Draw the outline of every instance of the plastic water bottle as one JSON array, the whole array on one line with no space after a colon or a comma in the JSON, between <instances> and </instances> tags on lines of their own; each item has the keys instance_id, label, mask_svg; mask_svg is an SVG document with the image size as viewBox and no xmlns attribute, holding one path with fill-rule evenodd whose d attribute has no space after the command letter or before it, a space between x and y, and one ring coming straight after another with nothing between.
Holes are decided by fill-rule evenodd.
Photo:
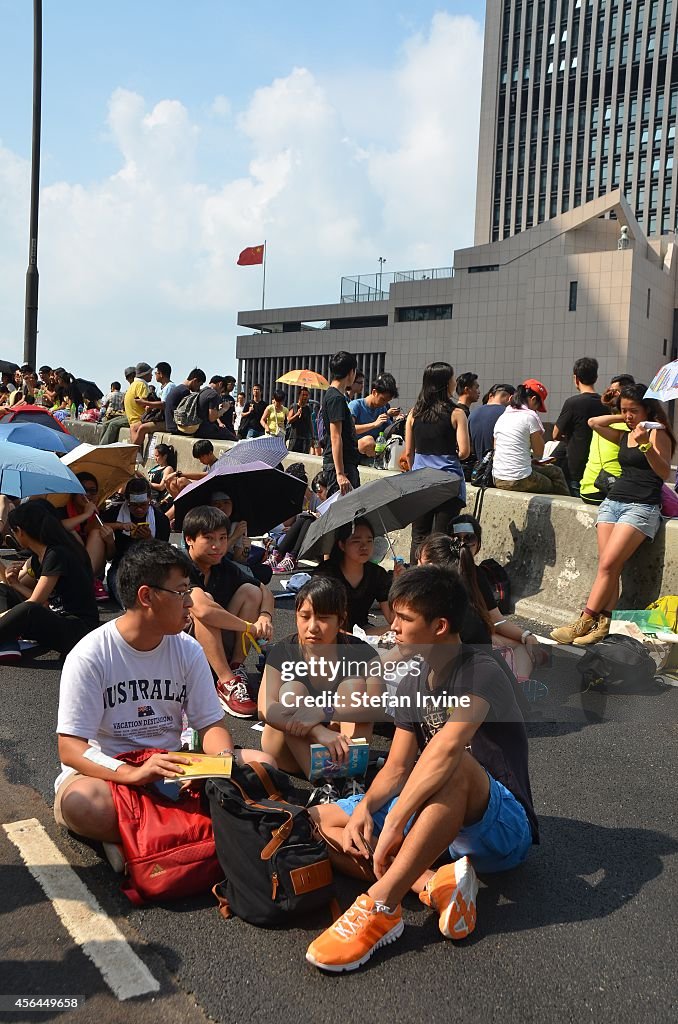
<instances>
[{"instance_id":1,"label":"plastic water bottle","mask_svg":"<svg viewBox=\"0 0 678 1024\"><path fill-rule=\"evenodd\" d=\"M199 741L198 732L189 726L187 717L185 711L182 710L182 728L180 744L182 749L189 751L198 751L199 747Z\"/></svg>"},{"instance_id":2,"label":"plastic water bottle","mask_svg":"<svg viewBox=\"0 0 678 1024\"><path fill-rule=\"evenodd\" d=\"M382 455L386 447L386 441L384 432L382 430L378 436L375 445L375 455L379 456Z\"/></svg>"},{"instance_id":3,"label":"plastic water bottle","mask_svg":"<svg viewBox=\"0 0 678 1024\"><path fill-rule=\"evenodd\" d=\"M84 410L84 405L80 404L77 409L77 417L79 420Z\"/></svg>"}]
</instances>

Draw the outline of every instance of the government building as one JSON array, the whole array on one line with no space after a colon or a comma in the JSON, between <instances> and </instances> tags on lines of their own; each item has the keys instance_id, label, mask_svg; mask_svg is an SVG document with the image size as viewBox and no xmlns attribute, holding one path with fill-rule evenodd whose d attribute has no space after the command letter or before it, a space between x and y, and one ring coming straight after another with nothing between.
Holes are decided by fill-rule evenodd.
<instances>
[{"instance_id":1,"label":"government building","mask_svg":"<svg viewBox=\"0 0 678 1024\"><path fill-rule=\"evenodd\" d=\"M676 317L676 187L673 163L678 89L676 14L669 0L630 3L590 0L487 0L477 188L475 246L454 252L453 266L342 278L339 301L321 305L240 312L238 325L260 333L238 336L239 381L246 390L260 382L268 399L276 378L290 369L306 367L327 375L328 357L341 348L354 352L369 384L385 368L397 378L403 408L414 403L426 363L440 359L452 362L456 372L477 372L483 392L496 382L516 383L529 376L542 380L549 390L548 419L554 419L572 390L572 364L579 355L595 356L600 364L600 384L604 386L615 373L626 370L647 384L662 363L678 357Z\"/></svg>"}]
</instances>

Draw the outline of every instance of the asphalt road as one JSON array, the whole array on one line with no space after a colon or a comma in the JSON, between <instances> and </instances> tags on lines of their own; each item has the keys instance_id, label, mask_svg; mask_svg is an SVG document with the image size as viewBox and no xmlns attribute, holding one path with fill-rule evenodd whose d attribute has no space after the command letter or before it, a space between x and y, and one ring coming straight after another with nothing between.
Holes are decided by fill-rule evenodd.
<instances>
[{"instance_id":1,"label":"asphalt road","mask_svg":"<svg viewBox=\"0 0 678 1024\"><path fill-rule=\"evenodd\" d=\"M65 931L48 899L23 865L17 851L0 830L1 877L0 993L80 993L88 997L84 1008L59 1015L62 1019L107 1024L166 1021L273 1022L287 1015L320 1024L363 1017L378 1021L500 1021L505 1024L551 1021L645 1021L675 1023L678 1000L675 921L678 917L678 821L675 781L678 776L678 690L672 688L650 696L580 696L574 657L558 651L553 668L540 671L550 690L539 720L530 722L532 786L543 838L522 867L505 875L485 876L478 900L478 924L475 933L461 945L442 940L434 916L411 897L405 903L403 939L377 954L359 973L325 976L304 961L308 941L329 922L324 916L286 930L260 930L237 920L222 921L209 898L137 910L118 891L117 880L97 851L57 830L51 814L53 781L58 769L54 734L59 680L58 662L51 654L25 661L20 669L0 668L2 776L0 780L0 822L37 817L160 983L158 994L117 1003L99 973ZM237 742L257 746L259 737L248 722L229 721ZM292 630L292 612L279 610L274 621L278 638ZM360 890L359 883L339 881L340 902L346 907ZM55 1020L51 1014L0 1014L0 1020Z\"/></svg>"}]
</instances>

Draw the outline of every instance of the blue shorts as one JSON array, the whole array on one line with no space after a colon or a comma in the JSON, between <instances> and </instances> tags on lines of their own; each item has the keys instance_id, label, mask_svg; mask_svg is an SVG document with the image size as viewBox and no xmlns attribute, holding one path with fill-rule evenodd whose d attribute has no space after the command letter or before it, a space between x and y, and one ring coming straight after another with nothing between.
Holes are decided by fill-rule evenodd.
<instances>
[{"instance_id":1,"label":"blue shorts","mask_svg":"<svg viewBox=\"0 0 678 1024\"><path fill-rule=\"evenodd\" d=\"M449 848L450 858L456 860L468 855L478 873L492 873L513 869L525 860L533 842L530 824L524 807L507 788L488 774L490 785L490 796L488 805L481 820L469 826L463 827ZM377 836L383 828L386 816L397 801L397 796L372 814ZM365 796L361 794L337 801L337 805L350 816ZM406 825L405 834L410 830L413 818Z\"/></svg>"},{"instance_id":2,"label":"blue shorts","mask_svg":"<svg viewBox=\"0 0 678 1024\"><path fill-rule=\"evenodd\" d=\"M657 505L620 502L607 498L600 504L596 523L625 524L633 527L652 540L658 531L661 521L660 507Z\"/></svg>"}]
</instances>

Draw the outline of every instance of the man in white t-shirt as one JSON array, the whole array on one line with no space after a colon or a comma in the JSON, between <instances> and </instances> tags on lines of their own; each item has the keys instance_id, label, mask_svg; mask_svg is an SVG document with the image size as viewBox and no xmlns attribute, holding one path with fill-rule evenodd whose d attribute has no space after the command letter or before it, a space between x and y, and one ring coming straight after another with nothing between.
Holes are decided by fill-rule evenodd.
<instances>
[{"instance_id":1,"label":"man in white t-shirt","mask_svg":"<svg viewBox=\"0 0 678 1024\"><path fill-rule=\"evenodd\" d=\"M208 662L199 644L183 631L189 621L191 604L190 565L186 555L165 542L152 540L135 546L122 558L118 571L118 586L126 612L92 632L67 656L61 677L57 730L62 771L55 783L55 820L81 836L103 841L111 863L115 863L109 844L119 843L120 835L108 781L145 786L166 778L181 780L182 766L188 762L186 756L175 753L155 753L141 766L133 767L115 759L116 755L135 749L159 748L178 752L182 727L182 710L198 735L205 754L230 754L240 761L273 760L255 749L235 752L231 736L225 725Z\"/></svg>"}]
</instances>

